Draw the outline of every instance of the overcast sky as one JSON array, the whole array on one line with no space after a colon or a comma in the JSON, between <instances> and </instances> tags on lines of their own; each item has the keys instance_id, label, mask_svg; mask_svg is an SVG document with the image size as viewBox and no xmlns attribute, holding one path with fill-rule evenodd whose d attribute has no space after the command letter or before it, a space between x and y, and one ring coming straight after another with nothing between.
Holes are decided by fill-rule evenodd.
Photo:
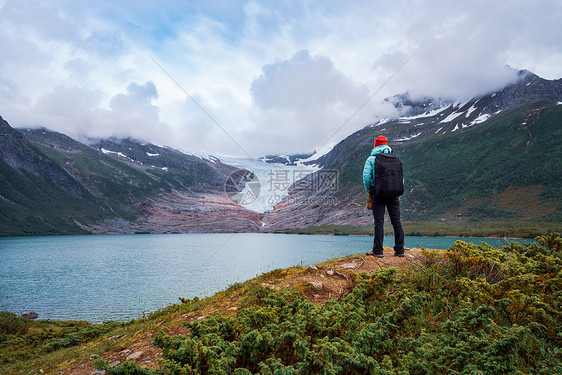
<instances>
[{"instance_id":1,"label":"overcast sky","mask_svg":"<svg viewBox=\"0 0 562 375\"><path fill-rule=\"evenodd\" d=\"M14 127L44 126L79 139L111 137L132 137L197 153L257 157L267 153L304 153L339 140L382 117L396 116L394 108L383 102L385 97L409 91L412 96L439 96L461 100L502 87L515 78L512 69L527 69L546 79L562 78L562 2L558 0L438 1L225 1L150 1L0 0L0 114Z\"/></svg>"}]
</instances>

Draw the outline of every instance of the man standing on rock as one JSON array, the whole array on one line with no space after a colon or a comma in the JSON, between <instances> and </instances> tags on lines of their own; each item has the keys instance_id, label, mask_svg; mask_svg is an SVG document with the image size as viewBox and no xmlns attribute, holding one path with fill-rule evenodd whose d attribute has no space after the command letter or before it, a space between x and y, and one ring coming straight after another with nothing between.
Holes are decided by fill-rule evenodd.
<instances>
[{"instance_id":1,"label":"man standing on rock","mask_svg":"<svg viewBox=\"0 0 562 375\"><path fill-rule=\"evenodd\" d=\"M394 250L395 256L404 257L404 233L400 219L400 195L404 193L402 165L397 156L392 153L392 149L388 146L386 137L381 135L376 138L374 144L371 154L366 161L363 172L363 182L365 190L371 195L373 216L374 216L374 243L372 252L366 254L381 258L383 257L384 219L385 209L387 209L394 230L395 242Z\"/></svg>"}]
</instances>

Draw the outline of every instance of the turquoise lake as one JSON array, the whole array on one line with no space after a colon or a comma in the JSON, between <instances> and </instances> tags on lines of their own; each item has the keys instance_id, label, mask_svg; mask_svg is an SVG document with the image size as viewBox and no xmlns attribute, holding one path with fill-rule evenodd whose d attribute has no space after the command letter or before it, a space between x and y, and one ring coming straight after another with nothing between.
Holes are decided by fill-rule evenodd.
<instances>
[{"instance_id":1,"label":"turquoise lake","mask_svg":"<svg viewBox=\"0 0 562 375\"><path fill-rule=\"evenodd\" d=\"M84 320L94 322L134 319L179 301L178 297L192 298L210 296L236 282L241 282L274 269L300 265L309 265L352 254L364 253L372 248L373 237L367 236L338 236L237 233L233 234L187 234L141 235L19 237L0 238L0 311L10 311L19 314L29 311L36 311L41 319L64 320ZM406 237L406 248L417 247L446 249L457 240L476 243L486 242L494 246L507 244L497 239L420 237ZM393 237L386 237L385 246L393 246Z\"/></svg>"}]
</instances>

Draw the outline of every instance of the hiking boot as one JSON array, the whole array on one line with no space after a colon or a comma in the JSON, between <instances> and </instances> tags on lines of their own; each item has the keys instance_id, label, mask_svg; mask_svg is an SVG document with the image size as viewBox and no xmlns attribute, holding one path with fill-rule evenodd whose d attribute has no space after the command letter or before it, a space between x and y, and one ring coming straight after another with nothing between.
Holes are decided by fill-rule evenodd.
<instances>
[{"instance_id":1,"label":"hiking boot","mask_svg":"<svg viewBox=\"0 0 562 375\"><path fill-rule=\"evenodd\" d=\"M405 254L403 253L395 253L394 255L397 257L405 257Z\"/></svg>"},{"instance_id":2,"label":"hiking boot","mask_svg":"<svg viewBox=\"0 0 562 375\"><path fill-rule=\"evenodd\" d=\"M371 256L372 256L379 258L383 258L385 256L382 254L376 254L371 251L372 252L367 252L366 255Z\"/></svg>"}]
</instances>

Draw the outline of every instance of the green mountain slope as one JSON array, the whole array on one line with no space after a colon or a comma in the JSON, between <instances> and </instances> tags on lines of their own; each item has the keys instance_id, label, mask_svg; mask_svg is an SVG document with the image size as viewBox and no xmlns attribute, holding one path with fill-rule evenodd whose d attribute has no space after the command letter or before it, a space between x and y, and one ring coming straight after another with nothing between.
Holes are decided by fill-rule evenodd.
<instances>
[{"instance_id":1,"label":"green mountain slope","mask_svg":"<svg viewBox=\"0 0 562 375\"><path fill-rule=\"evenodd\" d=\"M295 191L268 217L270 229L281 230L317 226L346 225L372 225L372 215L365 208L366 194L362 182L363 166L373 147L374 138L382 134L388 137L389 144L402 160L405 174L405 193L402 198L402 214L404 221L468 226L479 223L514 223L523 228L525 223L546 224L545 230L560 230L562 225L562 149L559 143L562 132L562 106L538 102L502 112L486 121L465 127L459 122L443 122L444 115L424 119L424 123L414 124L404 120L395 120L359 130L342 141L318 161L325 170L337 171L337 190L320 189L306 195ZM329 203L311 204L321 199Z\"/></svg>"},{"instance_id":2,"label":"green mountain slope","mask_svg":"<svg viewBox=\"0 0 562 375\"><path fill-rule=\"evenodd\" d=\"M471 220L512 219L523 218L562 222L562 200L562 149L558 141L562 135L562 106L552 106L544 108L537 106L530 106L503 114L480 126L438 136L430 135L399 148L405 167L408 192L404 198L409 218L434 219L443 214L461 214L470 216Z\"/></svg>"},{"instance_id":3,"label":"green mountain slope","mask_svg":"<svg viewBox=\"0 0 562 375\"><path fill-rule=\"evenodd\" d=\"M92 209L92 201L79 200L66 193L47 181L41 179L27 172L15 170L0 160L0 234L5 235L27 235L85 233L73 223L72 219L85 220L85 216L89 216L94 219L101 217L101 213L94 209L90 216L87 211ZM100 217L96 217L97 213Z\"/></svg>"},{"instance_id":4,"label":"green mountain slope","mask_svg":"<svg viewBox=\"0 0 562 375\"><path fill-rule=\"evenodd\" d=\"M0 141L0 235L25 235L86 233L76 222L101 220L108 215L107 207L86 189L65 172L61 167L42 152L24 139L19 133L11 128L4 120L0 118L0 127L3 135Z\"/></svg>"},{"instance_id":5,"label":"green mountain slope","mask_svg":"<svg viewBox=\"0 0 562 375\"><path fill-rule=\"evenodd\" d=\"M338 171L338 189L334 192L319 189L313 196L333 195L336 199L335 205L303 205L286 210L305 211L309 222L318 221L321 225L340 224L364 225L372 222L372 218L363 210L366 195L361 182L364 163L371 151L374 139L381 134L387 136L395 153L399 154L404 164L406 191L402 199L402 214L407 221L464 224L488 222L518 222L522 227L527 223L555 223L549 230L559 230L562 225L562 152L558 141L562 132L562 80L545 80L526 70L517 71L519 79L501 90L470 99L463 103L427 98L414 100L406 93L388 99L402 115L400 119L382 121L359 130L342 141L330 152L316 161L325 169ZM335 221L326 215L330 210L340 212Z\"/></svg>"},{"instance_id":6,"label":"green mountain slope","mask_svg":"<svg viewBox=\"0 0 562 375\"><path fill-rule=\"evenodd\" d=\"M156 197L179 192L179 202L186 196L199 196L203 193L223 193L224 180L236 169L217 160L204 159L175 150L129 140L106 140L91 148L62 134L43 129L25 129L18 131L11 128L7 122L1 120L2 137L0 141L0 236L18 235L73 234L90 233L92 227L102 223L104 228L112 229L117 221L125 234L138 230L138 219L149 214L150 200Z\"/></svg>"},{"instance_id":7,"label":"green mountain slope","mask_svg":"<svg viewBox=\"0 0 562 375\"><path fill-rule=\"evenodd\" d=\"M403 197L403 210L405 218L411 220L433 220L449 215L467 215L473 220L506 219L526 218L562 222L561 210L562 206L562 149L558 141L562 135L562 106L547 106L534 105L521 108L505 113L477 126L441 134L430 131L408 142L395 143L403 124L385 124L386 129L383 133L376 127L363 131L344 148L349 150L351 162L342 164L340 175L341 191L352 191L362 196L361 176L364 163L370 153L372 140L381 133L387 135L394 150L400 156L404 166L406 191ZM325 166L337 168L337 164L345 154Z\"/></svg>"}]
</instances>

